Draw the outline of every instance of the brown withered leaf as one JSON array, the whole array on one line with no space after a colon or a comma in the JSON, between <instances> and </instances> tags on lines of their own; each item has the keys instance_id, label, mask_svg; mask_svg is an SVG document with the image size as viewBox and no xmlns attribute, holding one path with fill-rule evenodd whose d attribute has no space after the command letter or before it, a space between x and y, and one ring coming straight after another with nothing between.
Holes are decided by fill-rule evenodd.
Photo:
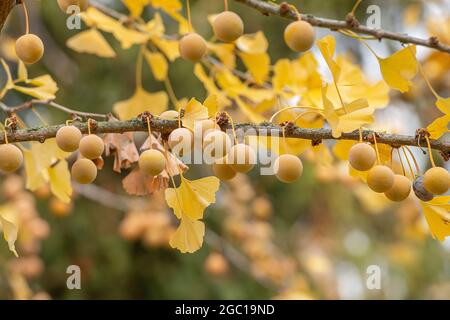
<instances>
[{"instance_id":1,"label":"brown withered leaf","mask_svg":"<svg viewBox=\"0 0 450 320\"><path fill-rule=\"evenodd\" d=\"M167 188L169 183L169 177L166 171L164 171L159 175L154 177L146 175L140 171L138 167L135 167L122 181L122 185L124 189L128 194L132 195L141 196L154 193Z\"/></svg>"},{"instance_id":2,"label":"brown withered leaf","mask_svg":"<svg viewBox=\"0 0 450 320\"><path fill-rule=\"evenodd\" d=\"M106 156L114 155L114 163L113 170L120 173L122 169L126 169L130 167L132 163L137 162L139 158L139 154L134 142L133 134L130 132L121 134L114 133L106 134L104 138L105 148L105 152Z\"/></svg>"}]
</instances>

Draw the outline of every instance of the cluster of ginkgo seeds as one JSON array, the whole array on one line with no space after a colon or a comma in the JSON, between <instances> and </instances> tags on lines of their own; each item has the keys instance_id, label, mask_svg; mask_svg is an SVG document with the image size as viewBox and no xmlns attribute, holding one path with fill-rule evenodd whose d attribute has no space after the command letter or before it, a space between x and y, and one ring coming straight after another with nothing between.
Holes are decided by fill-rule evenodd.
<instances>
[{"instance_id":1,"label":"cluster of ginkgo seeds","mask_svg":"<svg viewBox=\"0 0 450 320\"><path fill-rule=\"evenodd\" d=\"M384 193L386 197L392 201L399 202L404 200L409 196L411 189L411 181L405 175L395 174L390 167L377 163L377 151L370 145L363 142L359 142L352 146L349 153L349 163L352 168L358 171L367 172L367 185L375 192L380 193ZM439 167L434 167L427 170L424 175L416 178L413 185L414 191L418 198L424 201L429 201L433 199L434 195L439 195L447 192L450 186L450 175L446 169Z\"/></svg>"},{"instance_id":2,"label":"cluster of ginkgo seeds","mask_svg":"<svg viewBox=\"0 0 450 320\"><path fill-rule=\"evenodd\" d=\"M76 160L72 166L71 171L73 179L81 184L88 184L93 182L97 176L97 165L92 161L99 158L102 154L104 150L104 143L102 139L96 135L90 134L83 137L81 132L77 127L70 125L66 125L59 129L56 134L56 143L60 149L66 152L74 152L78 150L82 157Z\"/></svg>"},{"instance_id":3,"label":"cluster of ginkgo seeds","mask_svg":"<svg viewBox=\"0 0 450 320\"><path fill-rule=\"evenodd\" d=\"M226 10L218 14L213 18L212 27L215 38L226 43L231 43L239 39L244 34L244 24L240 16L233 12ZM301 16L298 13L298 20L289 24L284 31L284 39L288 47L294 51L299 52L303 52L308 50L313 46L315 38L315 32L311 24L305 21L301 20ZM205 55L207 51L207 44L203 37L193 30L182 37L179 43L179 51L180 55L183 59L196 62L202 59Z\"/></svg>"}]
</instances>

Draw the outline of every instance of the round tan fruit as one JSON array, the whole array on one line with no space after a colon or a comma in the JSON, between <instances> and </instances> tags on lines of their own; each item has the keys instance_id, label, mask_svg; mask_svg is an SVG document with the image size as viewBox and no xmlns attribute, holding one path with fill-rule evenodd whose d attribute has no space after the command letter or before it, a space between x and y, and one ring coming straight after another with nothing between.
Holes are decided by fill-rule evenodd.
<instances>
[{"instance_id":1,"label":"round tan fruit","mask_svg":"<svg viewBox=\"0 0 450 320\"><path fill-rule=\"evenodd\" d=\"M186 60L194 61L194 62L198 61L205 55L207 48L206 42L199 34L195 33L189 33L182 38L179 42L179 51L182 58Z\"/></svg>"},{"instance_id":2,"label":"round tan fruit","mask_svg":"<svg viewBox=\"0 0 450 320\"><path fill-rule=\"evenodd\" d=\"M253 201L251 205L251 210L253 214L256 218L262 219L266 219L269 218L272 213L273 209L272 204L269 199L263 196L259 196L261 197L258 197L254 200Z\"/></svg>"},{"instance_id":3,"label":"round tan fruit","mask_svg":"<svg viewBox=\"0 0 450 320\"><path fill-rule=\"evenodd\" d=\"M402 175L400 175L396 174L395 176L394 174L394 181L393 185L389 190L385 192L386 197L392 201L394 201L399 202L404 200L409 196L411 189L411 183L409 179Z\"/></svg>"},{"instance_id":4,"label":"round tan fruit","mask_svg":"<svg viewBox=\"0 0 450 320\"><path fill-rule=\"evenodd\" d=\"M164 170L166 166L166 160L164 156L160 151L153 149L147 150L140 155L139 162L139 166L141 170L146 174L152 176L156 176L160 174Z\"/></svg>"},{"instance_id":5,"label":"round tan fruit","mask_svg":"<svg viewBox=\"0 0 450 320\"><path fill-rule=\"evenodd\" d=\"M41 39L37 36L33 34L26 34L17 39L15 47L16 53L18 58L26 64L33 64L39 61L42 57L44 53L44 45Z\"/></svg>"},{"instance_id":6,"label":"round tan fruit","mask_svg":"<svg viewBox=\"0 0 450 320\"><path fill-rule=\"evenodd\" d=\"M303 168L302 161L296 156L289 154L284 154L279 156L276 160L274 164L275 173L277 178L281 181L285 183L292 183L299 179L303 172Z\"/></svg>"},{"instance_id":7,"label":"round tan fruit","mask_svg":"<svg viewBox=\"0 0 450 320\"><path fill-rule=\"evenodd\" d=\"M225 181L233 179L236 175L236 171L234 171L232 167L229 164L225 163L225 159L224 161L220 161L223 163L217 162L212 165L212 169L215 176L221 180Z\"/></svg>"},{"instance_id":8,"label":"round tan fruit","mask_svg":"<svg viewBox=\"0 0 450 320\"><path fill-rule=\"evenodd\" d=\"M370 188L374 191L379 193L383 193L389 190L393 186L394 182L394 174L392 170L388 167L383 165L377 165L370 169L367 176L367 183Z\"/></svg>"},{"instance_id":9,"label":"round tan fruit","mask_svg":"<svg viewBox=\"0 0 450 320\"><path fill-rule=\"evenodd\" d=\"M256 154L254 150L250 146L243 144L235 144L230 150L227 161L230 165L236 172L245 173L249 172L253 168L256 163Z\"/></svg>"},{"instance_id":10,"label":"round tan fruit","mask_svg":"<svg viewBox=\"0 0 450 320\"><path fill-rule=\"evenodd\" d=\"M243 34L244 30L244 25L242 19L235 13L230 11L226 11L217 15L213 22L213 30L216 38L224 42L232 42L236 40Z\"/></svg>"},{"instance_id":11,"label":"round tan fruit","mask_svg":"<svg viewBox=\"0 0 450 320\"><path fill-rule=\"evenodd\" d=\"M64 217L68 215L72 209L72 206L70 202L68 203L62 201L57 198L53 197L50 201L50 204L49 204L51 212L56 216L59 217Z\"/></svg>"},{"instance_id":12,"label":"round tan fruit","mask_svg":"<svg viewBox=\"0 0 450 320\"><path fill-rule=\"evenodd\" d=\"M96 135L91 134L86 136L81 139L79 144L79 148L81 155L89 159L93 160L99 158L102 154L104 150L104 143L102 139Z\"/></svg>"},{"instance_id":13,"label":"round tan fruit","mask_svg":"<svg viewBox=\"0 0 450 320\"><path fill-rule=\"evenodd\" d=\"M60 149L66 152L73 152L77 150L79 146L82 135L81 131L77 127L73 126L63 126L57 131L56 138L56 143Z\"/></svg>"},{"instance_id":14,"label":"round tan fruit","mask_svg":"<svg viewBox=\"0 0 450 320\"><path fill-rule=\"evenodd\" d=\"M214 159L219 159L225 157L228 153L231 147L232 143L230 137L224 132L218 130L214 131L210 131L204 138L203 147L205 154L208 153L207 155L212 157Z\"/></svg>"},{"instance_id":15,"label":"round tan fruit","mask_svg":"<svg viewBox=\"0 0 450 320\"><path fill-rule=\"evenodd\" d=\"M229 268L229 265L227 261L224 257L224 256L218 253L211 253L207 258L205 261L205 269L210 275L215 276L219 276L223 275L228 272Z\"/></svg>"},{"instance_id":16,"label":"round tan fruit","mask_svg":"<svg viewBox=\"0 0 450 320\"><path fill-rule=\"evenodd\" d=\"M198 125L200 125L202 137L203 139L209 133L213 131L220 130L220 128L213 120L209 119L205 120L200 121Z\"/></svg>"},{"instance_id":17,"label":"round tan fruit","mask_svg":"<svg viewBox=\"0 0 450 320\"><path fill-rule=\"evenodd\" d=\"M286 28L284 32L284 39L289 48L297 52L303 52L309 50L313 46L315 38L315 32L313 27L308 22L302 21L296 21L289 24Z\"/></svg>"},{"instance_id":18,"label":"round tan fruit","mask_svg":"<svg viewBox=\"0 0 450 320\"><path fill-rule=\"evenodd\" d=\"M168 138L168 144L172 151L181 156L184 154L190 153L194 145L194 138L193 134L189 129L185 128L177 128L171 132Z\"/></svg>"},{"instance_id":19,"label":"round tan fruit","mask_svg":"<svg viewBox=\"0 0 450 320\"><path fill-rule=\"evenodd\" d=\"M450 175L448 171L444 168L440 167L434 167L429 169L425 172L423 180L423 184L426 190L435 195L439 195L447 192L450 186Z\"/></svg>"},{"instance_id":20,"label":"round tan fruit","mask_svg":"<svg viewBox=\"0 0 450 320\"><path fill-rule=\"evenodd\" d=\"M179 114L177 111L173 110L169 110L160 114L159 118L160 118L164 120L178 120Z\"/></svg>"},{"instance_id":21,"label":"round tan fruit","mask_svg":"<svg viewBox=\"0 0 450 320\"><path fill-rule=\"evenodd\" d=\"M77 6L79 7L81 11L85 11L88 8L89 4L89 0L57 0L58 5L63 12L67 14L71 13L72 12L68 12L68 10L70 6Z\"/></svg>"},{"instance_id":22,"label":"round tan fruit","mask_svg":"<svg viewBox=\"0 0 450 320\"><path fill-rule=\"evenodd\" d=\"M0 170L1 170L7 173L11 173L19 169L23 162L23 155L20 149L14 145L10 144L4 144L0 146Z\"/></svg>"},{"instance_id":23,"label":"round tan fruit","mask_svg":"<svg viewBox=\"0 0 450 320\"><path fill-rule=\"evenodd\" d=\"M71 169L72 176L75 181L81 184L88 184L92 183L95 179L97 175L97 168L93 161L87 159L81 158L83 159L78 159L73 165Z\"/></svg>"},{"instance_id":24,"label":"round tan fruit","mask_svg":"<svg viewBox=\"0 0 450 320\"><path fill-rule=\"evenodd\" d=\"M349 153L349 162L351 166L355 169L359 171L367 171L373 167L376 161L376 153L374 149L368 144L360 142L352 146Z\"/></svg>"}]
</instances>

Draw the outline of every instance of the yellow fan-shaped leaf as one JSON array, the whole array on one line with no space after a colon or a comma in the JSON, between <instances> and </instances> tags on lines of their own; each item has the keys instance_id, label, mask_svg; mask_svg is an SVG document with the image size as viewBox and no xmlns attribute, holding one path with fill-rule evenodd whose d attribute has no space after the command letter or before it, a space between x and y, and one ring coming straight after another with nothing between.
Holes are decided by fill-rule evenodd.
<instances>
[{"instance_id":1,"label":"yellow fan-shaped leaf","mask_svg":"<svg viewBox=\"0 0 450 320\"><path fill-rule=\"evenodd\" d=\"M450 202L450 197L446 196L441 197L436 197L432 200L428 202L421 202L425 217L429 226L432 236L443 242L447 236L450 236L450 207L449 200Z\"/></svg>"},{"instance_id":2,"label":"yellow fan-shaped leaf","mask_svg":"<svg viewBox=\"0 0 450 320\"><path fill-rule=\"evenodd\" d=\"M243 52L239 54L244 64L252 76L254 80L257 84L263 84L267 79L269 74L270 68L270 59L268 54L264 52L265 53L251 54Z\"/></svg>"},{"instance_id":3,"label":"yellow fan-shaped leaf","mask_svg":"<svg viewBox=\"0 0 450 320\"><path fill-rule=\"evenodd\" d=\"M168 106L168 97L166 92L162 91L153 93L149 93L141 87L138 87L135 91L134 95L129 99L122 101L116 103L113 108L114 112L118 115L121 120L126 120L131 119L146 111L148 111L154 114L159 114L166 110Z\"/></svg>"},{"instance_id":4,"label":"yellow fan-shaped leaf","mask_svg":"<svg viewBox=\"0 0 450 320\"><path fill-rule=\"evenodd\" d=\"M257 33L251 34L247 34L240 37L236 42L238 49L243 52L251 54L257 54L266 52L268 48L268 42L263 32L259 30Z\"/></svg>"},{"instance_id":5,"label":"yellow fan-shaped leaf","mask_svg":"<svg viewBox=\"0 0 450 320\"><path fill-rule=\"evenodd\" d=\"M171 247L178 249L181 253L192 253L196 251L202 247L205 230L205 226L202 221L194 220L184 217L180 222L180 224L178 228L171 238L169 244L170 242Z\"/></svg>"},{"instance_id":6,"label":"yellow fan-shaped leaf","mask_svg":"<svg viewBox=\"0 0 450 320\"><path fill-rule=\"evenodd\" d=\"M51 166L48 170L49 179L50 183L50 188L53 195L63 202L68 203L70 202L72 193L71 178L67 162L66 160L60 160L55 166Z\"/></svg>"},{"instance_id":7,"label":"yellow fan-shaped leaf","mask_svg":"<svg viewBox=\"0 0 450 320\"><path fill-rule=\"evenodd\" d=\"M427 130L430 134L430 138L434 139L438 139L442 136L448 132L448 124L450 121L450 114L446 114L446 115L440 117L434 120L427 128Z\"/></svg>"},{"instance_id":8,"label":"yellow fan-shaped leaf","mask_svg":"<svg viewBox=\"0 0 450 320\"><path fill-rule=\"evenodd\" d=\"M341 160L348 160L349 156L349 152L351 148L358 141L346 140L338 140L333 147L333 152L338 159Z\"/></svg>"},{"instance_id":9,"label":"yellow fan-shaped leaf","mask_svg":"<svg viewBox=\"0 0 450 320\"><path fill-rule=\"evenodd\" d=\"M8 91L14 87L14 83L12 78L10 69L8 65L6 63L4 59L0 59L2 65L5 73L6 75L6 80L3 87L0 91L0 99L1 99L5 96ZM3 84L3 79L2 82Z\"/></svg>"},{"instance_id":10,"label":"yellow fan-shaped leaf","mask_svg":"<svg viewBox=\"0 0 450 320\"><path fill-rule=\"evenodd\" d=\"M218 99L219 107L219 108L223 108L227 106L231 103L225 94L219 90L219 89L214 82L214 80L209 77L204 70L201 64L197 63L194 68L194 73L196 76L202 83L209 95L216 95Z\"/></svg>"},{"instance_id":11,"label":"yellow fan-shaped leaf","mask_svg":"<svg viewBox=\"0 0 450 320\"><path fill-rule=\"evenodd\" d=\"M339 66L336 62L333 57L334 56L336 43L335 39L332 35L328 35L323 38L316 41L317 46L318 46L324 59L329 67L335 82L338 82L339 80L341 70Z\"/></svg>"},{"instance_id":12,"label":"yellow fan-shaped leaf","mask_svg":"<svg viewBox=\"0 0 450 320\"><path fill-rule=\"evenodd\" d=\"M162 51L171 62L175 61L179 56L179 44L177 40L171 40L160 38L155 37L153 38L152 39L153 43L158 47L158 49Z\"/></svg>"},{"instance_id":13,"label":"yellow fan-shaped leaf","mask_svg":"<svg viewBox=\"0 0 450 320\"><path fill-rule=\"evenodd\" d=\"M116 56L114 51L103 36L98 30L94 29L89 29L89 30L81 32L71 38L67 42L67 46L73 50L82 53L94 54L100 57L107 58L112 58Z\"/></svg>"},{"instance_id":14,"label":"yellow fan-shaped leaf","mask_svg":"<svg viewBox=\"0 0 450 320\"><path fill-rule=\"evenodd\" d=\"M0 208L0 225L2 228L4 238L8 244L9 250L14 253L15 256L18 257L18 254L15 248L15 243L17 239L18 233L18 227L14 220L15 219L10 219L10 216L15 214L9 206L5 206Z\"/></svg>"},{"instance_id":15,"label":"yellow fan-shaped leaf","mask_svg":"<svg viewBox=\"0 0 450 320\"><path fill-rule=\"evenodd\" d=\"M132 17L137 17L141 16L142 13L145 6L149 4L149 0L122 0L125 5L128 9L129 10Z\"/></svg>"},{"instance_id":16,"label":"yellow fan-shaped leaf","mask_svg":"<svg viewBox=\"0 0 450 320\"><path fill-rule=\"evenodd\" d=\"M162 54L158 52L152 53L154 52L145 51L145 56L146 60L149 65L156 80L160 81L164 81L167 77L168 69L168 64L163 54Z\"/></svg>"},{"instance_id":17,"label":"yellow fan-shaped leaf","mask_svg":"<svg viewBox=\"0 0 450 320\"><path fill-rule=\"evenodd\" d=\"M208 118L208 109L199 102L194 98L192 98L188 103L185 108L184 111L184 115L182 119L183 123L183 126L192 130L194 130L194 126L196 121L203 120Z\"/></svg>"},{"instance_id":18,"label":"yellow fan-shaped leaf","mask_svg":"<svg viewBox=\"0 0 450 320\"><path fill-rule=\"evenodd\" d=\"M208 49L215 54L226 67L230 69L235 69L236 65L236 57L234 53L235 47L234 43L208 43Z\"/></svg>"},{"instance_id":19,"label":"yellow fan-shaped leaf","mask_svg":"<svg viewBox=\"0 0 450 320\"><path fill-rule=\"evenodd\" d=\"M220 184L219 179L212 176L190 181L182 176L181 179L181 184L177 189L171 188L166 189L165 194L167 205L173 209L176 216L180 219L182 219L184 215L193 220L197 220L203 218L203 213L205 208L216 201L215 194L219 188Z\"/></svg>"},{"instance_id":20,"label":"yellow fan-shaped leaf","mask_svg":"<svg viewBox=\"0 0 450 320\"><path fill-rule=\"evenodd\" d=\"M445 114L449 115L450 113L450 98L443 98L438 96L438 98L436 102L436 106L439 110Z\"/></svg>"},{"instance_id":21,"label":"yellow fan-shaped leaf","mask_svg":"<svg viewBox=\"0 0 450 320\"><path fill-rule=\"evenodd\" d=\"M24 94L43 100L50 100L55 99L55 95L58 90L57 84L50 75L44 75L36 78L32 79L26 81L27 87L24 86L14 85L14 89Z\"/></svg>"},{"instance_id":22,"label":"yellow fan-shaped leaf","mask_svg":"<svg viewBox=\"0 0 450 320\"><path fill-rule=\"evenodd\" d=\"M384 79L389 86L402 92L407 92L412 84L411 79L417 74L418 68L417 61L415 56L416 52L416 47L412 45L407 47L406 47L386 58L378 58L380 69Z\"/></svg>"},{"instance_id":23,"label":"yellow fan-shaped leaf","mask_svg":"<svg viewBox=\"0 0 450 320\"><path fill-rule=\"evenodd\" d=\"M203 103L203 104L208 110L208 114L209 118L214 118L219 108L218 103L218 99L217 95L211 95L207 97Z\"/></svg>"}]
</instances>

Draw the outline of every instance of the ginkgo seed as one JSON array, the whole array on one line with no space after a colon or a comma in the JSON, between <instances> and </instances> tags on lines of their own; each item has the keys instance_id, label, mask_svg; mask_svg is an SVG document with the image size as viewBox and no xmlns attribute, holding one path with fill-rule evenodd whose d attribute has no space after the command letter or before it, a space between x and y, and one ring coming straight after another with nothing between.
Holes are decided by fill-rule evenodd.
<instances>
[{"instance_id":1,"label":"ginkgo seed","mask_svg":"<svg viewBox=\"0 0 450 320\"><path fill-rule=\"evenodd\" d=\"M139 158L139 167L141 171L148 175L152 176L156 176L160 174L166 167L166 160L163 154L159 151L154 149L150 149L142 153Z\"/></svg>"},{"instance_id":2,"label":"ginkgo seed","mask_svg":"<svg viewBox=\"0 0 450 320\"><path fill-rule=\"evenodd\" d=\"M66 152L73 152L77 150L79 146L82 135L81 131L77 127L73 126L64 126L57 130L56 137L56 143L60 149Z\"/></svg>"},{"instance_id":3,"label":"ginkgo seed","mask_svg":"<svg viewBox=\"0 0 450 320\"><path fill-rule=\"evenodd\" d=\"M392 201L394 201L399 202L404 200L409 196L411 189L411 184L410 180L406 177L402 175L397 174L395 175L394 176L394 182L392 186L389 190L385 192L385 196Z\"/></svg>"},{"instance_id":4,"label":"ginkgo seed","mask_svg":"<svg viewBox=\"0 0 450 320\"><path fill-rule=\"evenodd\" d=\"M44 53L44 45L41 39L37 36L33 34L25 34L16 40L15 50L18 58L26 64L33 64L39 61L42 57Z\"/></svg>"},{"instance_id":5,"label":"ginkgo seed","mask_svg":"<svg viewBox=\"0 0 450 320\"><path fill-rule=\"evenodd\" d=\"M189 129L185 128L177 128L171 132L168 138L168 144L171 150L176 154L183 156L183 154L187 153L191 151L194 145L194 138L193 134Z\"/></svg>"},{"instance_id":6,"label":"ginkgo seed","mask_svg":"<svg viewBox=\"0 0 450 320\"><path fill-rule=\"evenodd\" d=\"M299 179L303 172L303 165L301 160L296 156L289 154L283 154L278 157L275 161L274 166L276 176L281 182L288 183L292 183Z\"/></svg>"},{"instance_id":7,"label":"ginkgo seed","mask_svg":"<svg viewBox=\"0 0 450 320\"><path fill-rule=\"evenodd\" d=\"M23 162L23 155L20 149L14 145L10 144L4 144L0 146L0 170L5 171L3 172L11 173L19 169Z\"/></svg>"},{"instance_id":8,"label":"ginkgo seed","mask_svg":"<svg viewBox=\"0 0 450 320\"><path fill-rule=\"evenodd\" d=\"M212 165L212 169L215 176L221 180L225 181L233 179L236 175L237 173L233 169L227 162L226 164L226 158L225 158L220 161L218 161Z\"/></svg>"},{"instance_id":9,"label":"ginkgo seed","mask_svg":"<svg viewBox=\"0 0 450 320\"><path fill-rule=\"evenodd\" d=\"M297 52L303 52L309 50L313 46L315 38L315 32L313 27L307 22L299 20L301 21L296 21L289 24L286 28L284 32L284 39L289 48Z\"/></svg>"},{"instance_id":10,"label":"ginkgo seed","mask_svg":"<svg viewBox=\"0 0 450 320\"><path fill-rule=\"evenodd\" d=\"M71 13L70 11L68 12L69 7L72 6L77 6L81 11L85 11L88 7L89 5L89 0L57 0L58 5L61 10L65 13L67 14Z\"/></svg>"},{"instance_id":11,"label":"ginkgo seed","mask_svg":"<svg viewBox=\"0 0 450 320\"><path fill-rule=\"evenodd\" d=\"M376 161L376 153L373 147L365 143L360 142L352 146L349 152L349 162L351 166L355 169L359 171L366 171L373 167Z\"/></svg>"},{"instance_id":12,"label":"ginkgo seed","mask_svg":"<svg viewBox=\"0 0 450 320\"><path fill-rule=\"evenodd\" d=\"M89 184L93 182L96 178L97 174L97 168L93 161L88 159L82 158L76 161L73 165L71 169L72 176L75 181L81 184Z\"/></svg>"},{"instance_id":13,"label":"ginkgo seed","mask_svg":"<svg viewBox=\"0 0 450 320\"><path fill-rule=\"evenodd\" d=\"M428 169L425 173L423 177L423 184L426 190L435 195L443 194L447 192L450 186L450 175L448 171L444 168L440 167L435 167Z\"/></svg>"},{"instance_id":14,"label":"ginkgo seed","mask_svg":"<svg viewBox=\"0 0 450 320\"><path fill-rule=\"evenodd\" d=\"M224 11L216 16L213 22L213 28L214 34L216 38L224 42L232 42L236 40L243 34L244 30L244 25L242 19L236 13L229 11Z\"/></svg>"},{"instance_id":15,"label":"ginkgo seed","mask_svg":"<svg viewBox=\"0 0 450 320\"><path fill-rule=\"evenodd\" d=\"M199 61L206 53L207 47L205 40L199 34L195 33L189 33L184 36L179 42L179 49L180 55L183 59L195 62Z\"/></svg>"},{"instance_id":16,"label":"ginkgo seed","mask_svg":"<svg viewBox=\"0 0 450 320\"><path fill-rule=\"evenodd\" d=\"M256 163L256 154L254 150L249 146L241 143L242 144L237 144L232 147L229 152L227 161L230 165L236 172L245 173L249 172L253 168Z\"/></svg>"},{"instance_id":17,"label":"ginkgo seed","mask_svg":"<svg viewBox=\"0 0 450 320\"><path fill-rule=\"evenodd\" d=\"M394 182L394 174L392 170L388 167L383 165L377 165L368 171L367 179L367 183L370 188L374 191L379 193L383 193L389 190L393 186Z\"/></svg>"},{"instance_id":18,"label":"ginkgo seed","mask_svg":"<svg viewBox=\"0 0 450 320\"><path fill-rule=\"evenodd\" d=\"M102 154L104 150L104 143L102 139L96 135L91 134L84 137L80 140L79 149L81 155L89 159L93 160L99 158Z\"/></svg>"},{"instance_id":19,"label":"ginkgo seed","mask_svg":"<svg viewBox=\"0 0 450 320\"><path fill-rule=\"evenodd\" d=\"M230 137L224 132L218 130L212 131L207 134L204 139L203 146L204 150L211 150L210 155L215 159L219 159L225 157L228 153L231 147L232 143Z\"/></svg>"},{"instance_id":20,"label":"ginkgo seed","mask_svg":"<svg viewBox=\"0 0 450 320\"><path fill-rule=\"evenodd\" d=\"M169 110L160 114L159 118L163 119L164 120L177 120L179 116L179 113L177 111L173 110Z\"/></svg>"}]
</instances>

